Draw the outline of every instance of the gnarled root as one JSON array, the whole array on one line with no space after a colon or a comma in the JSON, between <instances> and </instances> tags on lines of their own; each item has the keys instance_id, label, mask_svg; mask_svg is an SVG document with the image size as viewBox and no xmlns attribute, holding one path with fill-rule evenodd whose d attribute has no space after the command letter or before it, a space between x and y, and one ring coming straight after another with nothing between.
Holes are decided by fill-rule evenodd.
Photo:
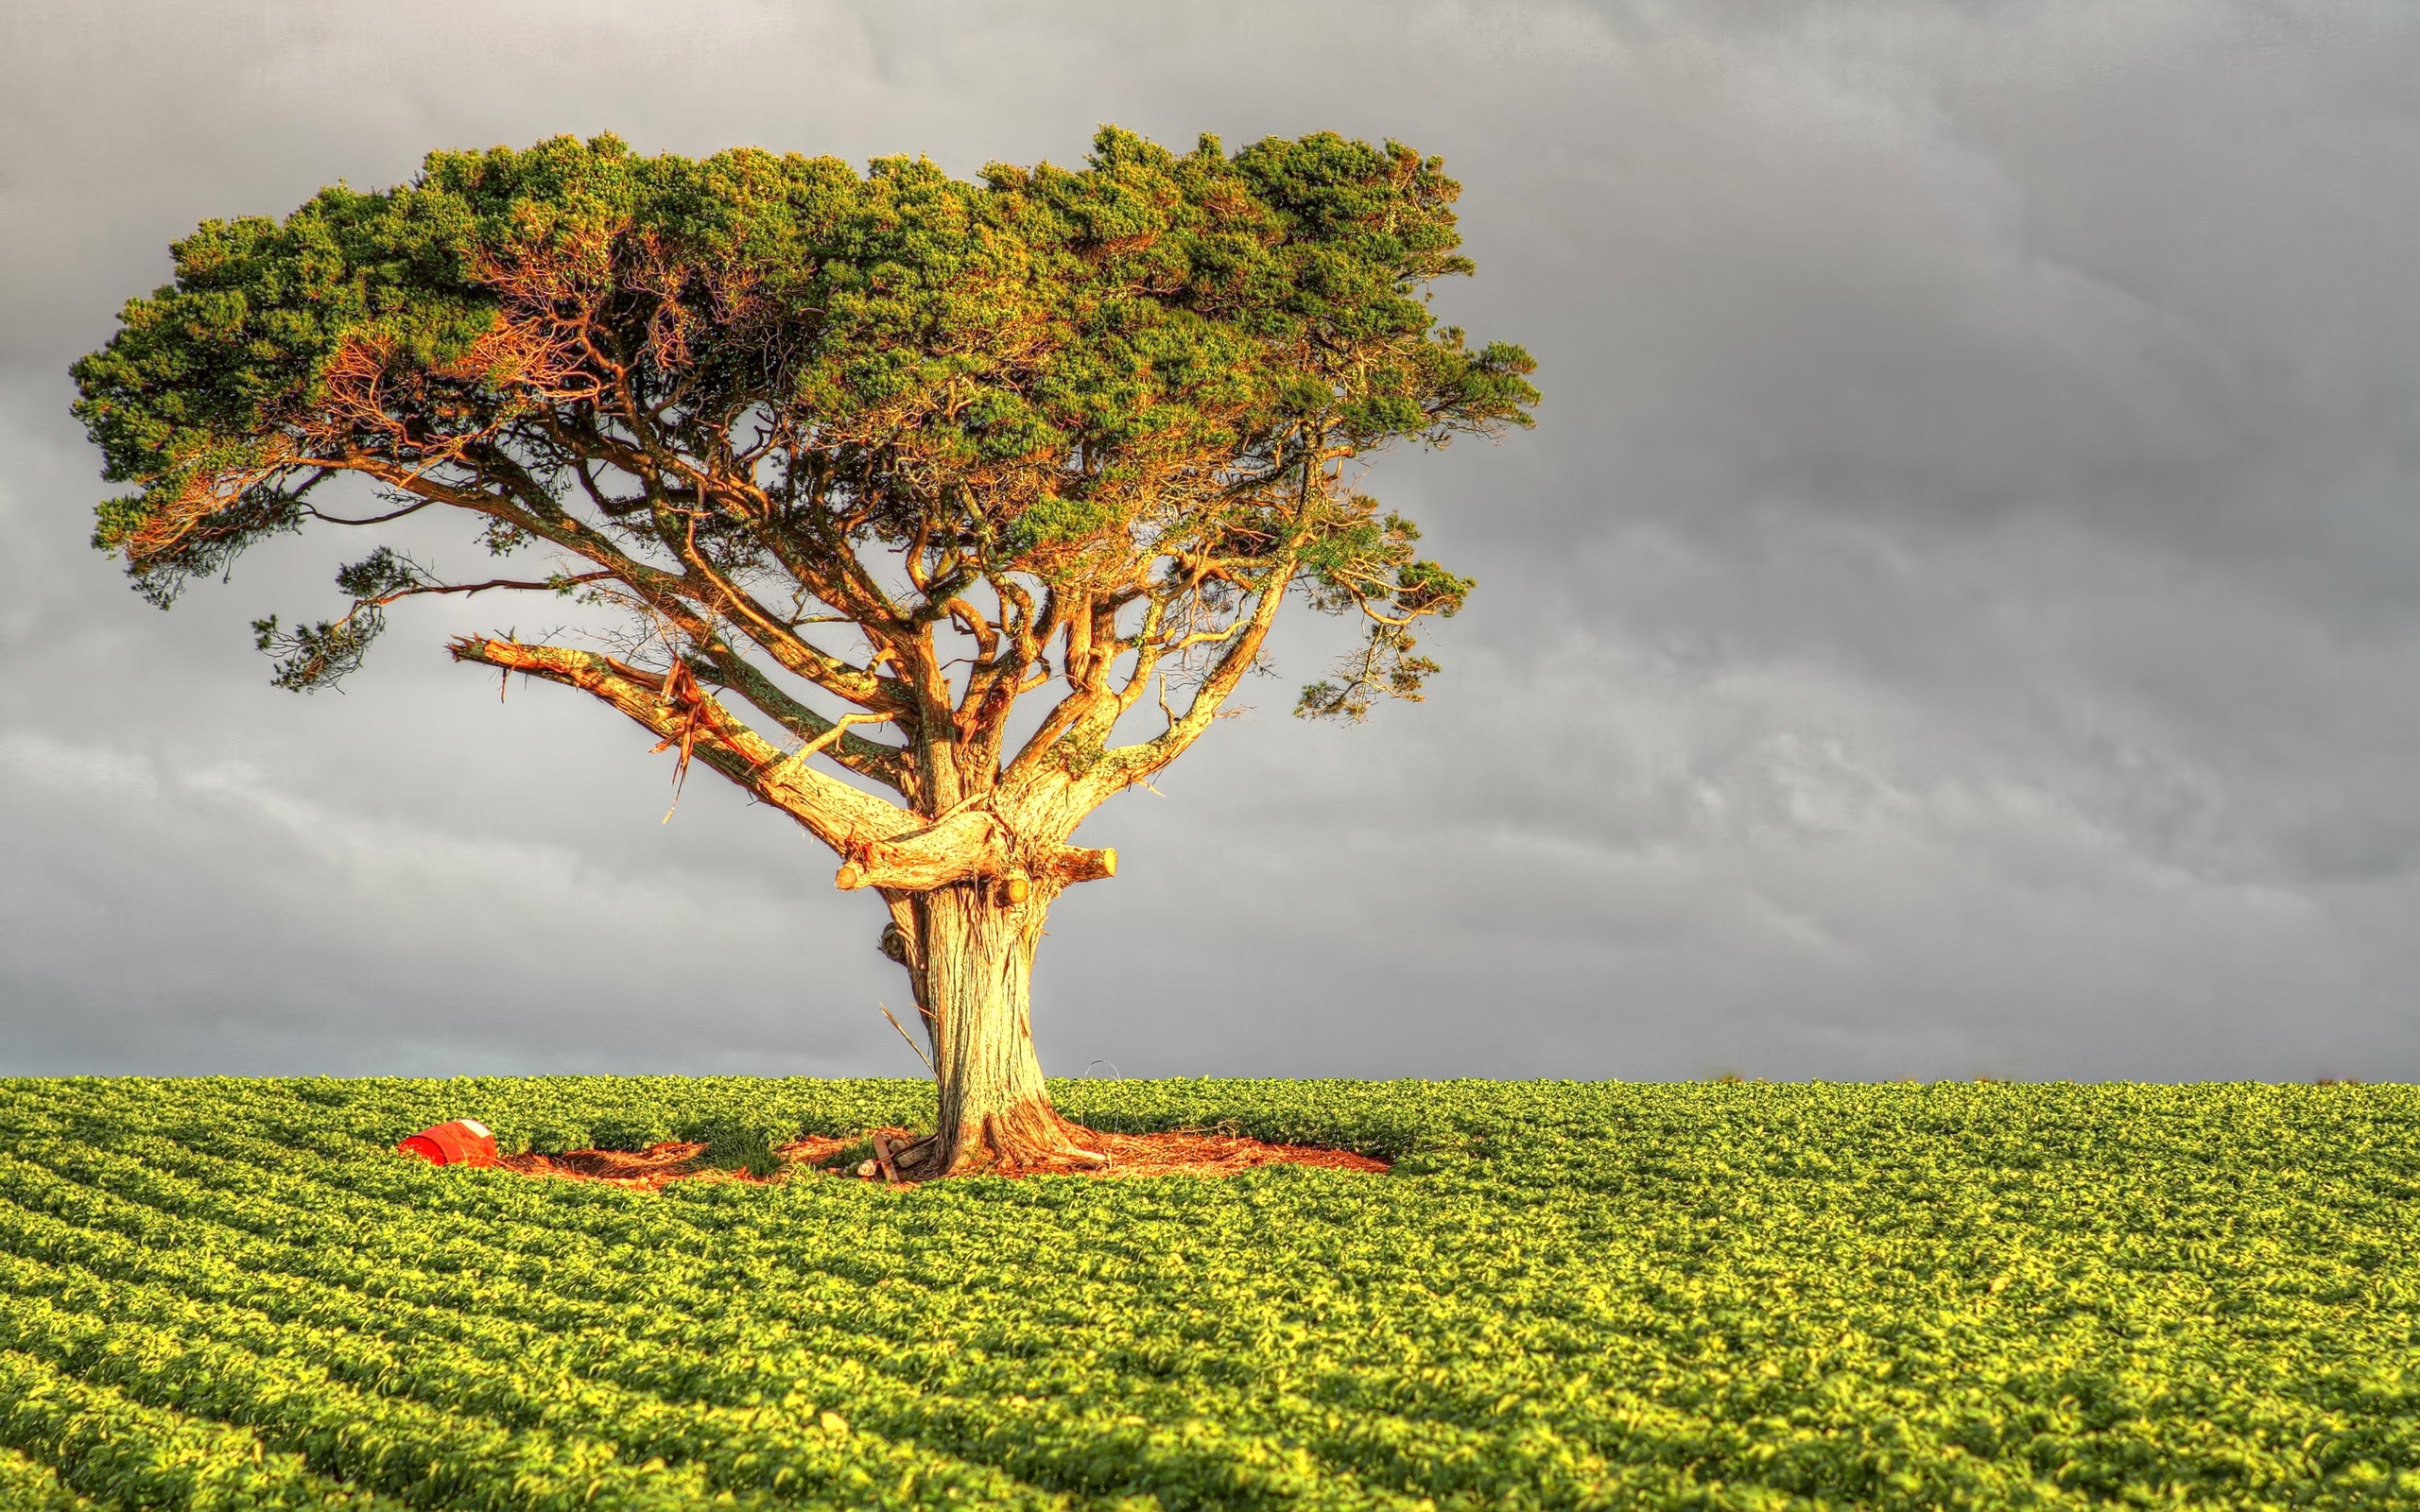
<instances>
[{"instance_id":1,"label":"gnarled root","mask_svg":"<svg viewBox=\"0 0 2420 1512\"><path fill-rule=\"evenodd\" d=\"M1028 1102L960 1122L952 1142L944 1129L892 1152L893 1164L904 1181L994 1172L1088 1171L1101 1169L1109 1163L1108 1156L1091 1145L1099 1143L1096 1133L1060 1116L1045 1102Z\"/></svg>"}]
</instances>

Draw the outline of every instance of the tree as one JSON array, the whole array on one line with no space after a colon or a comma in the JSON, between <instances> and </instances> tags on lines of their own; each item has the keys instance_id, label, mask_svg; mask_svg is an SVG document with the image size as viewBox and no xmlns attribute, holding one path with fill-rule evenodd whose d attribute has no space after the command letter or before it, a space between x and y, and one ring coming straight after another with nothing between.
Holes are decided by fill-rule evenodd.
<instances>
[{"instance_id":1,"label":"tree","mask_svg":"<svg viewBox=\"0 0 2420 1512\"><path fill-rule=\"evenodd\" d=\"M1530 423L1529 356L1436 325L1424 301L1429 280L1466 272L1440 160L1324 134L1181 154L1105 128L1082 169L994 165L968 183L918 160L877 160L862 177L841 162L736 149L701 161L635 155L614 137L428 157L418 180L384 194L328 188L285 220L208 221L174 247L176 282L127 305L109 346L77 364L78 414L127 493L98 506L95 545L122 557L138 590L159 607L260 539L319 523L370 527L429 508L462 511L492 554L549 553L543 572L449 582L387 544L337 574L351 610L330 622L253 627L283 687L320 689L355 669L393 604L420 594L562 594L613 611L585 645L473 635L451 643L455 659L584 690L677 750L676 783L696 759L803 826L839 856L838 887L877 891L890 913L880 948L909 973L940 1087L938 1132L901 1158L910 1175L1097 1161L1047 1099L1029 1033L1028 976L1048 904L1065 886L1115 875L1115 854L1069 843L1079 823L1108 798L1161 770L1200 739L1250 670L1286 597L1366 622L1357 652L1302 695L1298 713L1359 720L1377 696L1415 698L1435 664L1417 652L1411 627L1460 608L1472 583L1415 555L1416 528L1354 488L1373 451ZM367 478L386 502L365 515L314 490L342 474ZM1132 744L1113 740L1130 712L1159 726Z\"/></svg>"}]
</instances>

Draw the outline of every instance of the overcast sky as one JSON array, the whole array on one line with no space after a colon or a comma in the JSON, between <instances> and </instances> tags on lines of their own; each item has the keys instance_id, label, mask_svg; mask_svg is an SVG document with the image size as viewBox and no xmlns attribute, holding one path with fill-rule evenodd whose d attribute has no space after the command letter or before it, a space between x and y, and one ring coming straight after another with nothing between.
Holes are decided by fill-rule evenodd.
<instances>
[{"instance_id":1,"label":"overcast sky","mask_svg":"<svg viewBox=\"0 0 2420 1512\"><path fill-rule=\"evenodd\" d=\"M1343 730L1290 720L1290 693L1325 661L1316 628L1281 642L1278 678L1157 784L1103 809L1080 838L1120 848L1121 874L1062 901L1037 977L1037 1034L1048 1070L1128 1074L2414 1079L2420 1057L2420 26L2407 5L1330 5L523 4L11 0L0 16L0 1072L409 1074L576 1070L903 1074L919 1069L874 1007L908 1001L870 896L836 893L828 853L707 777L664 825L669 768L639 730L564 689L498 687L441 653L447 632L504 627L489 602L410 604L344 696L275 691L245 623L339 608L328 576L355 541L281 540L162 615L85 544L99 483L64 374L200 217L287 213L323 183L395 184L429 151L614 130L646 152L923 153L962 176L991 160L1075 162L1110 120L1175 145L1335 129L1445 156L1479 272L1439 299L1476 336L1526 342L1547 398L1533 434L1384 457L1369 483L1481 589L1428 643L1448 665L1431 698ZM434 535L422 559L472 566L469 541Z\"/></svg>"}]
</instances>

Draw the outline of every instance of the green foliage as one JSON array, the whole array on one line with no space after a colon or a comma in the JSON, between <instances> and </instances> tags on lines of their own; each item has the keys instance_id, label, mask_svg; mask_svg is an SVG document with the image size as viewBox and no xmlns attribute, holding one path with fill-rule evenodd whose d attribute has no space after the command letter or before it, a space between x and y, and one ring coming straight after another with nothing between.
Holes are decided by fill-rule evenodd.
<instances>
[{"instance_id":1,"label":"green foliage","mask_svg":"<svg viewBox=\"0 0 2420 1512\"><path fill-rule=\"evenodd\" d=\"M684 1123L677 1132L683 1140L705 1143L706 1148L698 1160L706 1168L739 1171L760 1177L772 1177L782 1166L776 1149L797 1136L792 1129L755 1120L724 1118L711 1121Z\"/></svg>"},{"instance_id":2,"label":"green foliage","mask_svg":"<svg viewBox=\"0 0 2420 1512\"><path fill-rule=\"evenodd\" d=\"M333 686L359 667L370 644L383 632L385 622L383 608L373 603L357 606L342 619L284 628L275 614L251 622L257 648L276 658L272 685L302 693Z\"/></svg>"},{"instance_id":3,"label":"green foliage","mask_svg":"<svg viewBox=\"0 0 2420 1512\"><path fill-rule=\"evenodd\" d=\"M422 588L428 580L417 564L389 547L380 546L368 558L338 570L336 585L355 599L352 610L341 620L283 629L276 614L252 622L256 648L278 658L272 685L306 693L334 685L359 667L369 646L385 629L385 604Z\"/></svg>"},{"instance_id":4,"label":"green foliage","mask_svg":"<svg viewBox=\"0 0 2420 1512\"><path fill-rule=\"evenodd\" d=\"M1458 612L1477 583L1415 556L1418 526L1398 514L1378 515L1376 500L1354 494L1338 512L1340 522L1303 554L1313 606L1332 614L1361 609L1369 621L1359 648L1340 660L1334 676L1304 687L1295 713L1299 718L1340 718L1359 724L1379 696L1422 702L1426 679L1441 669L1435 661L1415 651L1418 642L1408 627L1419 617L1433 614L1448 619Z\"/></svg>"},{"instance_id":5,"label":"green foliage","mask_svg":"<svg viewBox=\"0 0 2420 1512\"><path fill-rule=\"evenodd\" d=\"M1460 190L1437 159L1323 133L1227 152L1211 137L1184 155L1106 127L1081 169L993 165L978 183L954 180L923 160L878 159L861 175L837 160L737 149L702 160L637 156L614 137L429 156L413 182L375 194L330 187L285 218L206 222L175 247L175 283L127 304L111 343L75 365L79 415L125 494L100 505L95 538L159 604L260 539L314 517L303 495L332 472L361 472L390 490L486 514L509 542L543 536L655 593L674 591L607 552L631 552L660 570L691 552L735 578L780 572L847 600L845 558L869 544L945 558L953 592L977 576L1026 574L1046 584L1133 584L1169 554L1162 589L1180 597L1303 554L1329 609L1392 593L1395 610L1427 613L1467 587L1426 563L1397 583L1395 556L1324 541L1361 524L1292 509L1330 485L1339 461L1389 444L1530 423L1527 353L1436 326L1422 291L1432 279L1468 273L1451 207ZM374 611L264 640L288 686L320 687L351 668L378 627ZM564 501L593 501L604 517L574 525Z\"/></svg>"},{"instance_id":6,"label":"green foliage","mask_svg":"<svg viewBox=\"0 0 2420 1512\"><path fill-rule=\"evenodd\" d=\"M1590 1507L2412 1506L2420 1503L2420 1275L2407 1216L2420 1191L2420 1095L2406 1088L1064 1082L1060 1106L1101 1127L1216 1126L1394 1154L1388 1177L1277 1168L1229 1180L965 1179L905 1192L804 1173L772 1185L681 1184L659 1194L409 1162L390 1143L429 1121L477 1115L515 1147L848 1131L931 1116L925 1083L648 1079L21 1081L0 1083L0 1483L10 1506L691 1507L723 1495L755 1506Z\"/></svg>"},{"instance_id":7,"label":"green foliage","mask_svg":"<svg viewBox=\"0 0 2420 1512\"><path fill-rule=\"evenodd\" d=\"M94 1504L89 1499L77 1495L60 1485L54 1470L14 1450L0 1450L0 1504L23 1512L91 1512Z\"/></svg>"}]
</instances>

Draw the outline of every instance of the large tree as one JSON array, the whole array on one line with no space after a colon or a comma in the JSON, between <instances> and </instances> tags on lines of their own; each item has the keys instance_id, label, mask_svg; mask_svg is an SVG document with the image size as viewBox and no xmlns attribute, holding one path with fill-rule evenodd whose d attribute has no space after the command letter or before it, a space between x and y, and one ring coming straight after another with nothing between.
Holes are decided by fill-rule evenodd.
<instances>
[{"instance_id":1,"label":"large tree","mask_svg":"<svg viewBox=\"0 0 2420 1512\"><path fill-rule=\"evenodd\" d=\"M1472 584L1415 554L1416 529L1355 487L1377 448L1529 423L1528 355L1436 324L1425 303L1429 280L1466 272L1440 160L1324 134L1181 154L1108 128L1081 169L993 165L974 183L904 158L870 165L737 149L701 161L635 155L613 137L428 157L418 180L384 194L328 188L285 220L208 221L174 247L176 282L127 305L109 346L78 363L78 413L126 494L100 504L95 540L159 606L260 539L320 523L370 527L426 509L460 511L493 555L540 555L544 566L450 582L387 544L337 574L352 609L335 621L254 627L285 687L323 688L354 668L391 605L413 595L497 592L569 596L607 610L577 645L474 635L451 643L455 659L579 688L762 800L838 853L841 889L873 888L890 909L880 947L908 971L939 1078L939 1128L901 1160L910 1175L1098 1160L1049 1104L1029 1035L1028 972L1049 903L1067 885L1115 874L1115 853L1068 843L1086 815L1184 753L1254 667L1284 599L1362 619L1366 632L1336 675L1303 691L1298 713L1359 720L1376 696L1417 697L1426 673L1411 627L1459 609ZM321 486L344 474L370 480L379 500L343 508ZM1154 728L1117 745L1128 713Z\"/></svg>"}]
</instances>

